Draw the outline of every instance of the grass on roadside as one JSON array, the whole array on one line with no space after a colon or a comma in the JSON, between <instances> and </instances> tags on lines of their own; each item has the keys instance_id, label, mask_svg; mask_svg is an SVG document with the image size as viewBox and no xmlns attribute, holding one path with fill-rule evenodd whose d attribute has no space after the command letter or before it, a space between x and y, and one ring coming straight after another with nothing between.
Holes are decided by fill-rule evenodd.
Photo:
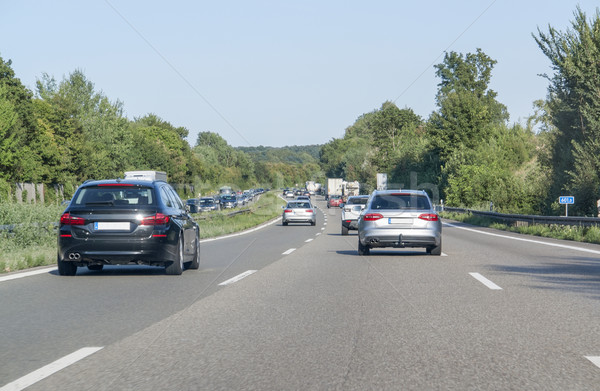
<instances>
[{"instance_id":1,"label":"grass on roadside","mask_svg":"<svg viewBox=\"0 0 600 391\"><path fill-rule=\"evenodd\" d=\"M444 212L440 213L442 218L463 222L474 225L481 226L518 233L550 238L600 244L600 227L596 226L584 227L586 226L566 226L553 224L551 225L532 225L514 226L496 222L493 219L482 216L476 216L469 213Z\"/></svg>"}]
</instances>

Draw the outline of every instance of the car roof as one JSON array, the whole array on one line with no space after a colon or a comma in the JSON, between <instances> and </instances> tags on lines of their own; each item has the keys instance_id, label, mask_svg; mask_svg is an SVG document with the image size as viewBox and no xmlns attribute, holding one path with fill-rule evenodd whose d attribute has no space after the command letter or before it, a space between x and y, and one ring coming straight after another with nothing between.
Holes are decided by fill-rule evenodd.
<instances>
[{"instance_id":1,"label":"car roof","mask_svg":"<svg viewBox=\"0 0 600 391\"><path fill-rule=\"evenodd\" d=\"M402 194L408 194L423 195L427 196L427 193L423 190L400 189L399 189L395 189L390 190L374 190L372 194L375 195L383 195Z\"/></svg>"},{"instance_id":2,"label":"car roof","mask_svg":"<svg viewBox=\"0 0 600 391\"><path fill-rule=\"evenodd\" d=\"M135 179L122 179L119 178L115 179L93 180L88 180L84 182L81 186L86 187L98 186L108 184L123 184L130 185L145 186L152 185L159 183L166 183L165 181L159 180L151 181L153 180Z\"/></svg>"}]
</instances>

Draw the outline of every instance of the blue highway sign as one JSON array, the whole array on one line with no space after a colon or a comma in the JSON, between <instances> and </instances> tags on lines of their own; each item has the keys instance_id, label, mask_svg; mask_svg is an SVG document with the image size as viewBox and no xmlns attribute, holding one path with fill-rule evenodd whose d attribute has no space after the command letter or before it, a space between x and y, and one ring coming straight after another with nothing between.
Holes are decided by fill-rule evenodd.
<instances>
[{"instance_id":1,"label":"blue highway sign","mask_svg":"<svg viewBox=\"0 0 600 391\"><path fill-rule=\"evenodd\" d=\"M572 196L560 196L559 199L559 203L562 204L574 204L574 197Z\"/></svg>"}]
</instances>

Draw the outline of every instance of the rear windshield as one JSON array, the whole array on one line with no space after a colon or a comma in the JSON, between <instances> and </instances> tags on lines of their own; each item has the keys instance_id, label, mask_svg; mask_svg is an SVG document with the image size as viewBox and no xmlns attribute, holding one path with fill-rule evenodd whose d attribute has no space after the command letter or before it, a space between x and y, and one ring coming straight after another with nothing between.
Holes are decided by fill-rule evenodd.
<instances>
[{"instance_id":1,"label":"rear windshield","mask_svg":"<svg viewBox=\"0 0 600 391\"><path fill-rule=\"evenodd\" d=\"M214 204L214 200L212 199L200 199L199 203L202 205L209 205Z\"/></svg>"},{"instance_id":2,"label":"rear windshield","mask_svg":"<svg viewBox=\"0 0 600 391\"><path fill-rule=\"evenodd\" d=\"M311 206L309 202L295 202L293 203L288 203L287 207L290 208L310 208Z\"/></svg>"},{"instance_id":3,"label":"rear windshield","mask_svg":"<svg viewBox=\"0 0 600 391\"><path fill-rule=\"evenodd\" d=\"M367 201L368 201L368 197L362 197L360 198L349 198L347 202L347 204L353 204L366 205Z\"/></svg>"},{"instance_id":4,"label":"rear windshield","mask_svg":"<svg viewBox=\"0 0 600 391\"><path fill-rule=\"evenodd\" d=\"M414 210L431 209L431 205L428 198L422 195L410 194L385 194L383 195L376 195L371 204L371 209L384 209L407 210L407 209Z\"/></svg>"},{"instance_id":5,"label":"rear windshield","mask_svg":"<svg viewBox=\"0 0 600 391\"><path fill-rule=\"evenodd\" d=\"M88 187L81 189L73 200L72 204L83 206L90 205L132 205L136 206L145 205L154 205L155 201L151 188L141 187L115 186L101 186L99 187Z\"/></svg>"}]
</instances>

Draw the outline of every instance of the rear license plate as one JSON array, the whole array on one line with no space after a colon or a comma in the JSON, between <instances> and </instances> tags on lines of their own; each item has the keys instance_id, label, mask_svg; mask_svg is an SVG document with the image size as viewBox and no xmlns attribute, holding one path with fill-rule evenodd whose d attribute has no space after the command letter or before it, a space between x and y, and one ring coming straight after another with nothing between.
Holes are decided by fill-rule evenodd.
<instances>
[{"instance_id":1,"label":"rear license plate","mask_svg":"<svg viewBox=\"0 0 600 391\"><path fill-rule=\"evenodd\" d=\"M95 222L94 225L94 229L98 231L108 230L117 231L130 231L130 222Z\"/></svg>"},{"instance_id":2,"label":"rear license plate","mask_svg":"<svg viewBox=\"0 0 600 391\"><path fill-rule=\"evenodd\" d=\"M408 225L412 225L413 223L413 219L411 218L388 218L388 224L393 224Z\"/></svg>"}]
</instances>

